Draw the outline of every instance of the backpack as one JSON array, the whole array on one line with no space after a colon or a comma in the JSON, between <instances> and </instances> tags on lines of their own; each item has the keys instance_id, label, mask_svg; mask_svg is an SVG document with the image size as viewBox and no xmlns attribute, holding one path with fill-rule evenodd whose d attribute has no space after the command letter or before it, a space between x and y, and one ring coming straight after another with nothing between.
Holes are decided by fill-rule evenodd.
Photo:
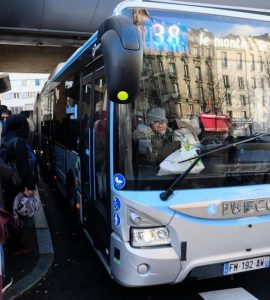
<instances>
[{"instance_id":1,"label":"backpack","mask_svg":"<svg viewBox=\"0 0 270 300\"><path fill-rule=\"evenodd\" d=\"M40 207L39 205L39 201L33 196L28 197L23 194L24 193L19 193L15 198L13 205L13 212L16 217L19 214L23 216L25 216L32 217L36 211L38 211Z\"/></svg>"},{"instance_id":2,"label":"backpack","mask_svg":"<svg viewBox=\"0 0 270 300\"><path fill-rule=\"evenodd\" d=\"M20 175L17 169L15 161L8 158L8 151L13 148L13 151L16 147L16 145L18 138L14 137L16 138L13 138L7 142L6 143L4 139L2 142L0 150L0 176L2 176L1 168L6 170L8 176L4 176L10 178L12 181L14 186L19 186L22 184L22 180ZM30 169L37 183L37 160L35 154L32 149L28 144L26 144L26 148L28 153L29 161L28 161Z\"/></svg>"},{"instance_id":3,"label":"backpack","mask_svg":"<svg viewBox=\"0 0 270 300\"><path fill-rule=\"evenodd\" d=\"M5 145L3 142L0 148L0 177L3 178L7 179L11 179L14 184L14 185L18 185L21 183L21 179L16 167L16 166L13 162L9 162L7 159L7 153L8 147L7 142Z\"/></svg>"}]
</instances>

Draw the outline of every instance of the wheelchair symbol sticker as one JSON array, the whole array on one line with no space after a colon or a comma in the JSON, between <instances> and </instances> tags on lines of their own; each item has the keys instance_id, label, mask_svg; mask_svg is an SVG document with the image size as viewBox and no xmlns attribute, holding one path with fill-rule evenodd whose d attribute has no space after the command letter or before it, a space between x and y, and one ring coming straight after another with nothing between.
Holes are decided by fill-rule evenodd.
<instances>
[{"instance_id":1,"label":"wheelchair symbol sticker","mask_svg":"<svg viewBox=\"0 0 270 300\"><path fill-rule=\"evenodd\" d=\"M114 184L115 188L120 189L122 189L125 185L126 181L124 176L121 174L118 173L114 175Z\"/></svg>"}]
</instances>

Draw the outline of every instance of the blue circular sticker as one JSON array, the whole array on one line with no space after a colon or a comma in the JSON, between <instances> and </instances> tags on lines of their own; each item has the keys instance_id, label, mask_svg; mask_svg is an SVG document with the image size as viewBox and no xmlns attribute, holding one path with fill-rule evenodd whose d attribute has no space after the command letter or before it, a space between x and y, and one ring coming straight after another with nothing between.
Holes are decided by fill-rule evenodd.
<instances>
[{"instance_id":1,"label":"blue circular sticker","mask_svg":"<svg viewBox=\"0 0 270 300\"><path fill-rule=\"evenodd\" d=\"M115 197L113 199L113 203L114 211L116 211L116 212L120 210L121 206L121 203L119 198Z\"/></svg>"},{"instance_id":2,"label":"blue circular sticker","mask_svg":"<svg viewBox=\"0 0 270 300\"><path fill-rule=\"evenodd\" d=\"M123 175L118 173L114 175L114 184L115 188L120 189L122 189L125 185L126 181Z\"/></svg>"},{"instance_id":3,"label":"blue circular sticker","mask_svg":"<svg viewBox=\"0 0 270 300\"><path fill-rule=\"evenodd\" d=\"M121 222L120 217L118 213L114 213L113 218L114 225L115 227L119 227Z\"/></svg>"}]
</instances>

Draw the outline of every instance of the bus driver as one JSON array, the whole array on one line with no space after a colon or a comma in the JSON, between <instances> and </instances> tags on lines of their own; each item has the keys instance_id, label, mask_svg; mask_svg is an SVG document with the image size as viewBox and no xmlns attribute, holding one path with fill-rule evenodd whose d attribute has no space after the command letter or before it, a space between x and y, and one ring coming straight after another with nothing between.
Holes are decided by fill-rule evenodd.
<instances>
[{"instance_id":1,"label":"bus driver","mask_svg":"<svg viewBox=\"0 0 270 300\"><path fill-rule=\"evenodd\" d=\"M168 121L166 117L166 113L164 109L160 107L156 107L151 109L147 114L147 122L148 126L140 124L133 134L133 138L138 140L139 146L139 150L140 154L145 154L147 162L159 164L161 162L169 155L181 147L181 142L173 140L173 132L168 126Z\"/></svg>"}]
</instances>

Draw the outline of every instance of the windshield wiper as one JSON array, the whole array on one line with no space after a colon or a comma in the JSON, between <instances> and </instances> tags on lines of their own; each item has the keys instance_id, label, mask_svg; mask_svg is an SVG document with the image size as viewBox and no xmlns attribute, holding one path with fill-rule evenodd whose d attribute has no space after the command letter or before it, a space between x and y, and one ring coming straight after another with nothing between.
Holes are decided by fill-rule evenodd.
<instances>
[{"instance_id":1,"label":"windshield wiper","mask_svg":"<svg viewBox=\"0 0 270 300\"><path fill-rule=\"evenodd\" d=\"M237 145L245 143L253 140L259 137L262 137L268 134L259 134L249 138L236 142L229 144L210 150L195 157L187 159L186 161L193 160L194 158L194 160L190 166L181 174L176 178L166 191L160 194L160 198L162 201L166 201L173 193L177 184L181 183L190 172L196 165L200 160L200 159L205 157L209 155L210 154L229 149L236 147ZM180 163L185 162L183 161L182 161L178 163Z\"/></svg>"}]
</instances>

